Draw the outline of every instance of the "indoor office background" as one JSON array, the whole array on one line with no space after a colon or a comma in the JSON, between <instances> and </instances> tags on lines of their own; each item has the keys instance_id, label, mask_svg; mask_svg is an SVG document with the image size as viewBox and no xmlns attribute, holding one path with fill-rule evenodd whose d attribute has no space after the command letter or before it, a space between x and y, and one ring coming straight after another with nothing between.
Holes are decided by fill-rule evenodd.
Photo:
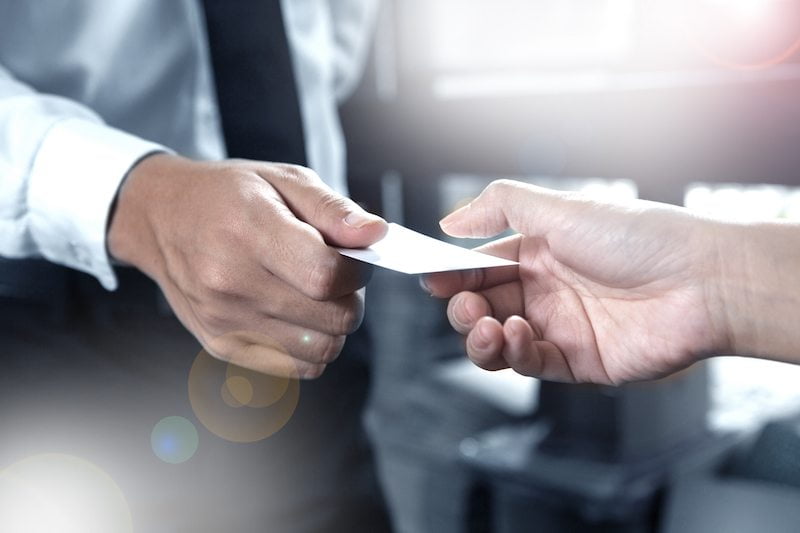
<instances>
[{"instance_id":1,"label":"indoor office background","mask_svg":"<svg viewBox=\"0 0 800 533\"><path fill-rule=\"evenodd\" d=\"M511 177L556 188L586 191L598 197L637 197L668 202L729 218L800 217L800 3L780 0L399 0L384 2L370 64L361 88L344 109L354 197L390 219L443 239L437 219L474 196L494 178ZM788 532L800 529L800 369L784 364L720 357L662 381L613 388L546 384L507 372L485 373L464 360L462 343L445 322L444 305L418 290L416 279L378 270L368 292L368 316L378 348L369 425L377 444L382 474L399 531L413 533L556 531L685 532Z\"/></svg>"}]
</instances>

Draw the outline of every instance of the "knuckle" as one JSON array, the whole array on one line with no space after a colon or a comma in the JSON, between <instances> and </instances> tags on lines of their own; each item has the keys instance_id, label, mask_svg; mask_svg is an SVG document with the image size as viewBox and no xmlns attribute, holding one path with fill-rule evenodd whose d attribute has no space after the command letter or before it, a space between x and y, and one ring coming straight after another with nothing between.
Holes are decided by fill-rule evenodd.
<instances>
[{"instance_id":1,"label":"knuckle","mask_svg":"<svg viewBox=\"0 0 800 533\"><path fill-rule=\"evenodd\" d=\"M308 167L296 165L293 165L296 173L300 176L304 183L311 184L319 184L323 183L322 179L319 176L314 170Z\"/></svg>"},{"instance_id":2,"label":"knuckle","mask_svg":"<svg viewBox=\"0 0 800 533\"><path fill-rule=\"evenodd\" d=\"M282 163L280 165L280 170L284 177L288 180L298 183L302 184L308 182L308 177L301 166L294 164Z\"/></svg>"},{"instance_id":3,"label":"knuckle","mask_svg":"<svg viewBox=\"0 0 800 533\"><path fill-rule=\"evenodd\" d=\"M234 245L243 245L252 239L252 229L254 225L258 224L258 218L253 214L262 212L268 205L263 198L255 194L247 194L243 193L235 204L241 206L237 209L232 209L228 216L217 238L224 239Z\"/></svg>"},{"instance_id":4,"label":"knuckle","mask_svg":"<svg viewBox=\"0 0 800 533\"><path fill-rule=\"evenodd\" d=\"M354 333L360 326L364 317L364 306L357 298L356 301L350 303L341 309L336 318L336 323L334 328L336 333L344 335L348 335Z\"/></svg>"},{"instance_id":5,"label":"knuckle","mask_svg":"<svg viewBox=\"0 0 800 533\"><path fill-rule=\"evenodd\" d=\"M341 213L349 210L350 206L350 200L333 192L326 191L319 196L314 207L313 215L315 220L319 220L323 217L331 213Z\"/></svg>"},{"instance_id":6,"label":"knuckle","mask_svg":"<svg viewBox=\"0 0 800 533\"><path fill-rule=\"evenodd\" d=\"M339 356L344 346L346 337L342 336L325 336L325 339L321 343L321 349L319 355L319 364L329 364L335 361Z\"/></svg>"},{"instance_id":7,"label":"knuckle","mask_svg":"<svg viewBox=\"0 0 800 533\"><path fill-rule=\"evenodd\" d=\"M519 183L510 179L504 178L493 181L490 185L490 188L494 189L496 192L506 190L504 189L514 188Z\"/></svg>"},{"instance_id":8,"label":"knuckle","mask_svg":"<svg viewBox=\"0 0 800 533\"><path fill-rule=\"evenodd\" d=\"M231 292L233 285L233 277L229 271L218 264L210 263L199 266L197 273L198 278L201 285L204 290L214 293L226 293Z\"/></svg>"},{"instance_id":9,"label":"knuckle","mask_svg":"<svg viewBox=\"0 0 800 533\"><path fill-rule=\"evenodd\" d=\"M470 269L472 270L461 271L460 274L462 284L460 285L468 290L473 290L477 289L483 285L485 278L485 271L482 269Z\"/></svg>"},{"instance_id":10,"label":"knuckle","mask_svg":"<svg viewBox=\"0 0 800 533\"><path fill-rule=\"evenodd\" d=\"M484 193L488 196L492 196L498 193L504 186L503 180L494 180L485 188Z\"/></svg>"},{"instance_id":11,"label":"knuckle","mask_svg":"<svg viewBox=\"0 0 800 533\"><path fill-rule=\"evenodd\" d=\"M328 300L333 296L336 285L337 272L336 271L336 264L332 261L316 261L310 267L308 271L307 288L309 296L314 299L320 301Z\"/></svg>"},{"instance_id":12,"label":"knuckle","mask_svg":"<svg viewBox=\"0 0 800 533\"><path fill-rule=\"evenodd\" d=\"M485 190L484 193L489 199L497 198L501 198L506 195L511 193L516 189L518 190L520 183L506 178L496 180L490 183Z\"/></svg>"},{"instance_id":13,"label":"knuckle","mask_svg":"<svg viewBox=\"0 0 800 533\"><path fill-rule=\"evenodd\" d=\"M228 328L229 324L225 313L216 305L206 302L198 305L194 311L196 316L206 329L208 329L212 334L219 335L225 332Z\"/></svg>"},{"instance_id":14,"label":"knuckle","mask_svg":"<svg viewBox=\"0 0 800 533\"><path fill-rule=\"evenodd\" d=\"M322 181L314 170L300 165L285 163L278 163L276 164L283 179L293 182L298 185L312 185L320 183Z\"/></svg>"},{"instance_id":15,"label":"knuckle","mask_svg":"<svg viewBox=\"0 0 800 533\"><path fill-rule=\"evenodd\" d=\"M214 358L220 361L227 362L232 362L233 354L231 350L218 342L218 336L206 342L205 340L202 344L206 352Z\"/></svg>"}]
</instances>

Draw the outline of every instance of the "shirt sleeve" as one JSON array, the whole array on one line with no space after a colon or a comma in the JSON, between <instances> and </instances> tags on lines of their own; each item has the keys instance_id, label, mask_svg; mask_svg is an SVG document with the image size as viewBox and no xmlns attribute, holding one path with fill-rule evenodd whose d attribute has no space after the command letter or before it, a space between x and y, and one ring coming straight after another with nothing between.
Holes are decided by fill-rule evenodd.
<instances>
[{"instance_id":1,"label":"shirt sleeve","mask_svg":"<svg viewBox=\"0 0 800 533\"><path fill-rule=\"evenodd\" d=\"M145 156L166 148L105 125L98 115L83 105L62 97L38 93L14 78L0 66L0 256L12 258L39 257L94 275L106 289L113 290L117 284L106 248L106 229L110 209L122 181L130 169Z\"/></svg>"}]
</instances>

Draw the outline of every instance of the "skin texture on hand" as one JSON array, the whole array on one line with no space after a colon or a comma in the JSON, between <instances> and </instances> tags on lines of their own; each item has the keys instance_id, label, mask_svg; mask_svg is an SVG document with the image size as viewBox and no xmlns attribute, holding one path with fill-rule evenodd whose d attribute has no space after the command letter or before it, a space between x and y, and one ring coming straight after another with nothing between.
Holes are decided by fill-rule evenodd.
<instances>
[{"instance_id":1,"label":"skin texture on hand","mask_svg":"<svg viewBox=\"0 0 800 533\"><path fill-rule=\"evenodd\" d=\"M177 316L211 355L250 369L282 376L315 378L339 355L347 336L359 327L364 313L363 289L371 271L362 264L344 257L327 245L363 248L383 238L388 228L383 220L362 210L357 204L329 189L311 170L293 165L242 160L199 162L168 154L157 154L144 159L131 170L119 194L108 234L109 253L115 258L138 268L158 283Z\"/></svg>"},{"instance_id":2,"label":"skin texture on hand","mask_svg":"<svg viewBox=\"0 0 800 533\"><path fill-rule=\"evenodd\" d=\"M427 275L422 282L435 297L450 297L448 316L454 328L466 336L467 355L478 365L487 369L513 368L519 373L556 381L613 384L660 377L691 365L700 358L716 354L756 355L794 361L800 354L800 337L785 316L800 317L800 230L796 224L777 229L772 225L736 225L703 218L680 208L644 201L616 204L596 202L578 193L562 193L503 179L490 185L474 202L443 219L441 226L447 234L462 237L489 237L511 228L519 234L486 245L479 250L520 262L519 267ZM790 268L770 260L776 250L780 250ZM780 306L774 304L776 295L782 295Z\"/></svg>"}]
</instances>

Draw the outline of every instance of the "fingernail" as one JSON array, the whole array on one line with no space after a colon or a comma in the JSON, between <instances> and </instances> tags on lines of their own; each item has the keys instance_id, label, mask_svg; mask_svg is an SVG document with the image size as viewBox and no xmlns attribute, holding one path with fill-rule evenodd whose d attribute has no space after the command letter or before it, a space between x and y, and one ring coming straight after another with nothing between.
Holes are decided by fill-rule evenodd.
<instances>
[{"instance_id":1,"label":"fingernail","mask_svg":"<svg viewBox=\"0 0 800 533\"><path fill-rule=\"evenodd\" d=\"M506 323L508 323L512 333L518 336L528 336L528 330L525 325L523 318L517 315L513 315L507 319Z\"/></svg>"},{"instance_id":2,"label":"fingernail","mask_svg":"<svg viewBox=\"0 0 800 533\"><path fill-rule=\"evenodd\" d=\"M455 222L459 214L470 207L470 203L454 211L442 219L440 220L439 224L442 229L445 230Z\"/></svg>"},{"instance_id":3,"label":"fingernail","mask_svg":"<svg viewBox=\"0 0 800 533\"><path fill-rule=\"evenodd\" d=\"M362 211L353 211L344 218L344 222L351 227L361 228L369 224L382 220L378 217Z\"/></svg>"},{"instance_id":4,"label":"fingernail","mask_svg":"<svg viewBox=\"0 0 800 533\"><path fill-rule=\"evenodd\" d=\"M419 284L422 289L427 293L432 296L432 292L428 285L426 280L424 276L420 276L419 279Z\"/></svg>"},{"instance_id":5,"label":"fingernail","mask_svg":"<svg viewBox=\"0 0 800 533\"><path fill-rule=\"evenodd\" d=\"M471 329L471 326L463 323L459 316L461 312L460 308L464 306L460 298L459 300L457 296L450 300L450 305L448 305L448 318L453 326L458 330L463 330L465 331Z\"/></svg>"},{"instance_id":6,"label":"fingernail","mask_svg":"<svg viewBox=\"0 0 800 533\"><path fill-rule=\"evenodd\" d=\"M454 220L454 215L457 213L455 212L448 215L444 218L440 220L439 224L441 229L445 230L453 224Z\"/></svg>"},{"instance_id":7,"label":"fingernail","mask_svg":"<svg viewBox=\"0 0 800 533\"><path fill-rule=\"evenodd\" d=\"M466 299L461 301L461 308L463 312L468 318L470 320L474 322L480 319L484 315L483 310L478 302L473 299Z\"/></svg>"},{"instance_id":8,"label":"fingernail","mask_svg":"<svg viewBox=\"0 0 800 533\"><path fill-rule=\"evenodd\" d=\"M473 341L473 346L478 349L483 350L488 349L490 344L489 340L488 340L481 323L479 323L475 329L475 333Z\"/></svg>"}]
</instances>

